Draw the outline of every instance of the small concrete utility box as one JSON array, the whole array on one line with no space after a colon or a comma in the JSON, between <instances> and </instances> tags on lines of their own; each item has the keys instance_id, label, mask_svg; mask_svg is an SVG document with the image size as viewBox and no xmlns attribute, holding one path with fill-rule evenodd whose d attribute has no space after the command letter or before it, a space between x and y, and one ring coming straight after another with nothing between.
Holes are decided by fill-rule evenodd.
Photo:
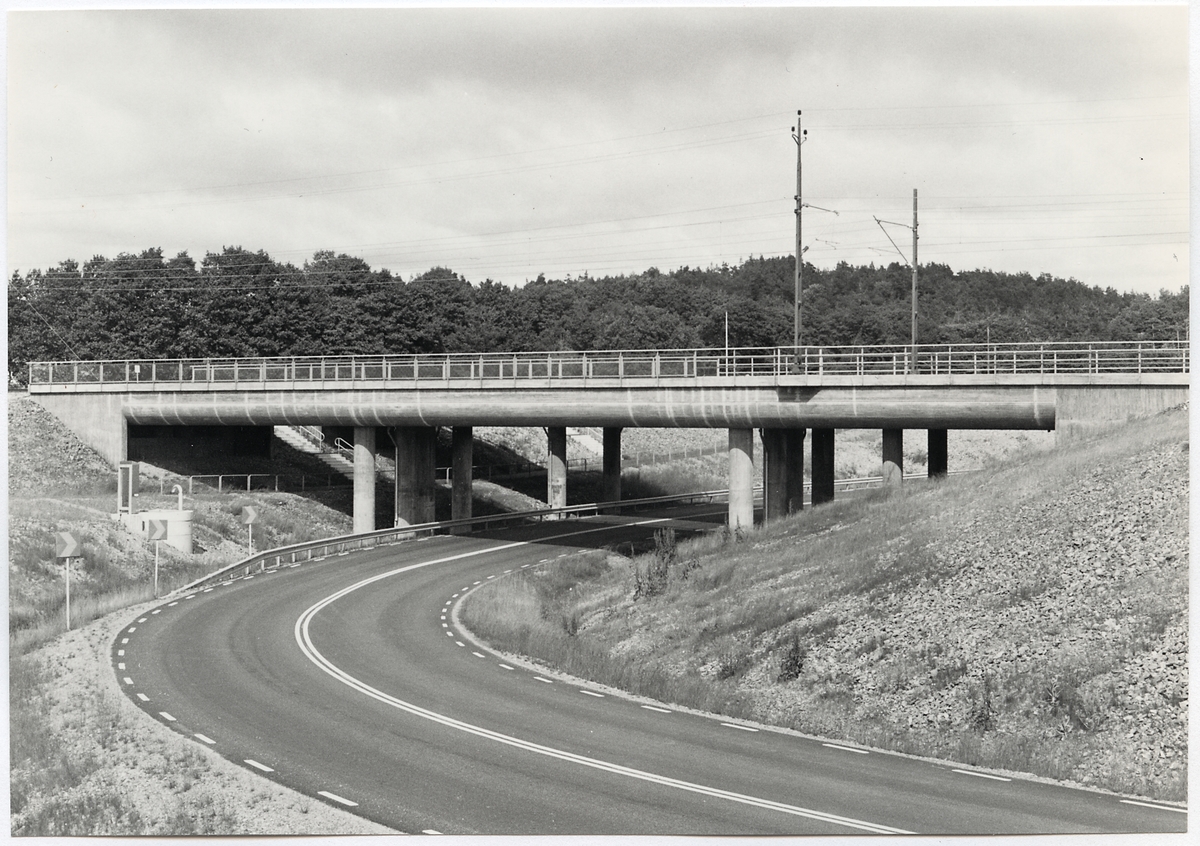
<instances>
[{"instance_id":1,"label":"small concrete utility box","mask_svg":"<svg viewBox=\"0 0 1200 846\"><path fill-rule=\"evenodd\" d=\"M187 511L160 509L119 515L121 521L129 531L148 537L150 533L150 521L153 519L165 522L167 526L167 535L163 542L187 554L193 554L192 528L193 511Z\"/></svg>"}]
</instances>

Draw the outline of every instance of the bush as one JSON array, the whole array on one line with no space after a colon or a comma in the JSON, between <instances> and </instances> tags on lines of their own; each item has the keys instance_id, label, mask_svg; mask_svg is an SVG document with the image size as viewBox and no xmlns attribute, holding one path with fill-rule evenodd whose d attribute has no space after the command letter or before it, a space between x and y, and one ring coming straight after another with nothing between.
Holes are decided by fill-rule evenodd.
<instances>
[{"instance_id":1,"label":"bush","mask_svg":"<svg viewBox=\"0 0 1200 846\"><path fill-rule=\"evenodd\" d=\"M796 679L801 674L806 656L806 651L803 645L798 631L793 631L787 648L781 660L780 668L777 678L778 682L788 682Z\"/></svg>"}]
</instances>

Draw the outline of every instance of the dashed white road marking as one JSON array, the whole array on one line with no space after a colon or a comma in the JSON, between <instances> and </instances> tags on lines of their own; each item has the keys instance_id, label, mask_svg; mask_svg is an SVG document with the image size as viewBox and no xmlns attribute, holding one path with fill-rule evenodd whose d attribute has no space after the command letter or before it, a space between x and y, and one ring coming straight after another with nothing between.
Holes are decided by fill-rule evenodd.
<instances>
[{"instance_id":1,"label":"dashed white road marking","mask_svg":"<svg viewBox=\"0 0 1200 846\"><path fill-rule=\"evenodd\" d=\"M167 712L163 711L158 712L165 720L173 722L177 720L175 717Z\"/></svg>"},{"instance_id":2,"label":"dashed white road marking","mask_svg":"<svg viewBox=\"0 0 1200 846\"><path fill-rule=\"evenodd\" d=\"M498 666L507 670L512 670L516 669L512 666L504 663L499 663Z\"/></svg>"},{"instance_id":3,"label":"dashed white road marking","mask_svg":"<svg viewBox=\"0 0 1200 846\"><path fill-rule=\"evenodd\" d=\"M136 626L132 626L127 629L128 633L132 633L136 631Z\"/></svg>"},{"instance_id":4,"label":"dashed white road marking","mask_svg":"<svg viewBox=\"0 0 1200 846\"><path fill-rule=\"evenodd\" d=\"M1188 812L1186 808L1179 808L1154 804L1121 798L1120 802L1155 809L1187 814Z\"/></svg>"},{"instance_id":5,"label":"dashed white road marking","mask_svg":"<svg viewBox=\"0 0 1200 846\"><path fill-rule=\"evenodd\" d=\"M140 618L136 621L139 623L143 623L146 622L147 618L143 617L144 618Z\"/></svg>"},{"instance_id":6,"label":"dashed white road marking","mask_svg":"<svg viewBox=\"0 0 1200 846\"><path fill-rule=\"evenodd\" d=\"M448 628L448 623L444 622L441 624L443 628Z\"/></svg>"},{"instance_id":7,"label":"dashed white road marking","mask_svg":"<svg viewBox=\"0 0 1200 846\"><path fill-rule=\"evenodd\" d=\"M443 834L439 831L431 829L422 830L422 834L435 835L439 835Z\"/></svg>"},{"instance_id":8,"label":"dashed white road marking","mask_svg":"<svg viewBox=\"0 0 1200 846\"><path fill-rule=\"evenodd\" d=\"M580 693L598 698L604 698L604 695L596 692L584 689L579 690Z\"/></svg>"},{"instance_id":9,"label":"dashed white road marking","mask_svg":"<svg viewBox=\"0 0 1200 846\"><path fill-rule=\"evenodd\" d=\"M486 578L489 580L494 579L495 577L495 575L490 575Z\"/></svg>"},{"instance_id":10,"label":"dashed white road marking","mask_svg":"<svg viewBox=\"0 0 1200 846\"><path fill-rule=\"evenodd\" d=\"M176 602L169 603L167 607L173 607L177 605L178 605L178 601L174 601Z\"/></svg>"},{"instance_id":11,"label":"dashed white road marking","mask_svg":"<svg viewBox=\"0 0 1200 846\"><path fill-rule=\"evenodd\" d=\"M639 706L644 709L660 713L672 713L670 710L648 705L644 705Z\"/></svg>"},{"instance_id":12,"label":"dashed white road marking","mask_svg":"<svg viewBox=\"0 0 1200 846\"><path fill-rule=\"evenodd\" d=\"M245 759L245 763L261 771L270 773L275 771L272 768L253 759Z\"/></svg>"},{"instance_id":13,"label":"dashed white road marking","mask_svg":"<svg viewBox=\"0 0 1200 846\"><path fill-rule=\"evenodd\" d=\"M461 647L465 647L465 644L461 641L456 641L457 646Z\"/></svg>"},{"instance_id":14,"label":"dashed white road marking","mask_svg":"<svg viewBox=\"0 0 1200 846\"><path fill-rule=\"evenodd\" d=\"M122 638L121 643L123 644L127 644L129 640L129 638L125 637L127 638Z\"/></svg>"},{"instance_id":15,"label":"dashed white road marking","mask_svg":"<svg viewBox=\"0 0 1200 846\"><path fill-rule=\"evenodd\" d=\"M153 611L152 612L153 616L161 613L162 609L157 609Z\"/></svg>"},{"instance_id":16,"label":"dashed white road marking","mask_svg":"<svg viewBox=\"0 0 1200 846\"><path fill-rule=\"evenodd\" d=\"M121 649L117 651L118 656L124 656L125 654L125 649Z\"/></svg>"},{"instance_id":17,"label":"dashed white road marking","mask_svg":"<svg viewBox=\"0 0 1200 846\"><path fill-rule=\"evenodd\" d=\"M749 732L758 732L759 729L738 724L728 723L723 722L719 725L726 727Z\"/></svg>"},{"instance_id":18,"label":"dashed white road marking","mask_svg":"<svg viewBox=\"0 0 1200 846\"><path fill-rule=\"evenodd\" d=\"M452 632L448 631L444 633L449 637L453 637L454 635Z\"/></svg>"},{"instance_id":19,"label":"dashed white road marking","mask_svg":"<svg viewBox=\"0 0 1200 846\"><path fill-rule=\"evenodd\" d=\"M149 702L149 697L143 693L138 693L136 694L140 701L145 702Z\"/></svg>"},{"instance_id":20,"label":"dashed white road marking","mask_svg":"<svg viewBox=\"0 0 1200 846\"><path fill-rule=\"evenodd\" d=\"M534 676L535 680L545 683L549 684L553 684L552 680L547 679L539 676Z\"/></svg>"},{"instance_id":21,"label":"dashed white road marking","mask_svg":"<svg viewBox=\"0 0 1200 846\"><path fill-rule=\"evenodd\" d=\"M828 743L822 743L823 746L833 749L861 754L869 754L868 750L852 748Z\"/></svg>"},{"instance_id":22,"label":"dashed white road marking","mask_svg":"<svg viewBox=\"0 0 1200 846\"><path fill-rule=\"evenodd\" d=\"M509 574L513 572L512 568L504 571L504 574Z\"/></svg>"},{"instance_id":23,"label":"dashed white road marking","mask_svg":"<svg viewBox=\"0 0 1200 846\"><path fill-rule=\"evenodd\" d=\"M482 583L481 579L480 581L476 581L473 583L475 587L476 586L480 585Z\"/></svg>"},{"instance_id":24,"label":"dashed white road marking","mask_svg":"<svg viewBox=\"0 0 1200 846\"><path fill-rule=\"evenodd\" d=\"M127 668L124 662L119 662L118 665L118 669L123 671Z\"/></svg>"},{"instance_id":25,"label":"dashed white road marking","mask_svg":"<svg viewBox=\"0 0 1200 846\"><path fill-rule=\"evenodd\" d=\"M125 684L131 685L134 683L131 677L125 676L123 680Z\"/></svg>"},{"instance_id":26,"label":"dashed white road marking","mask_svg":"<svg viewBox=\"0 0 1200 846\"><path fill-rule=\"evenodd\" d=\"M216 741L210 738L203 734L196 732L194 736L203 742L210 745L215 745Z\"/></svg>"},{"instance_id":27,"label":"dashed white road marking","mask_svg":"<svg viewBox=\"0 0 1200 846\"><path fill-rule=\"evenodd\" d=\"M486 658L486 656L480 652L474 651L473 650L472 654L479 658Z\"/></svg>"},{"instance_id":28,"label":"dashed white road marking","mask_svg":"<svg viewBox=\"0 0 1200 846\"><path fill-rule=\"evenodd\" d=\"M358 803L352 801L333 793L321 790L323 791L318 791L318 794L334 801L350 807L357 807Z\"/></svg>"},{"instance_id":29,"label":"dashed white road marking","mask_svg":"<svg viewBox=\"0 0 1200 846\"><path fill-rule=\"evenodd\" d=\"M952 772L969 775L982 778L1006 782L1010 781L1013 779L980 772L963 770L961 769L953 769Z\"/></svg>"},{"instance_id":30,"label":"dashed white road marking","mask_svg":"<svg viewBox=\"0 0 1200 846\"><path fill-rule=\"evenodd\" d=\"M208 587L210 588L207 588L202 591L203 593L212 592L213 588L212 587Z\"/></svg>"}]
</instances>

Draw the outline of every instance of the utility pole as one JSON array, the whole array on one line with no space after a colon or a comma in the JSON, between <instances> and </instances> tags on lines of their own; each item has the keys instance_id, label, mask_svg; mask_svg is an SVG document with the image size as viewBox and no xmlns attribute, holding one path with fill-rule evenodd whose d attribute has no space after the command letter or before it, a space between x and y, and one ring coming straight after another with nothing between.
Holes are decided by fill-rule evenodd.
<instances>
[{"instance_id":1,"label":"utility pole","mask_svg":"<svg viewBox=\"0 0 1200 846\"><path fill-rule=\"evenodd\" d=\"M917 256L918 242L918 193L916 188L913 188L913 218L912 231L913 235L912 248L913 253L912 270L911 334L914 356L918 342L918 302L917 298L918 286L918 260Z\"/></svg>"},{"instance_id":2,"label":"utility pole","mask_svg":"<svg viewBox=\"0 0 1200 846\"><path fill-rule=\"evenodd\" d=\"M793 137L797 145L796 189L795 201L796 205L794 292L794 332L793 343L795 354L799 354L801 327L801 312L800 307L802 292L802 204L802 163L801 150L805 133L801 127L801 111L798 109L796 125L793 130Z\"/></svg>"}]
</instances>

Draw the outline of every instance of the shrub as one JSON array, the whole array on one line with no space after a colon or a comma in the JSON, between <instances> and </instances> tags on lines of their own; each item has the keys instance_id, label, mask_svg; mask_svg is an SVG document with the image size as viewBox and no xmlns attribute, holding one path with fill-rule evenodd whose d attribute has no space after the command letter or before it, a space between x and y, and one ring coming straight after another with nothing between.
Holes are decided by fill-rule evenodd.
<instances>
[{"instance_id":1,"label":"shrub","mask_svg":"<svg viewBox=\"0 0 1200 846\"><path fill-rule=\"evenodd\" d=\"M803 668L806 653L798 631L793 631L787 648L781 660L780 668L777 678L777 682L788 682L798 678Z\"/></svg>"}]
</instances>

